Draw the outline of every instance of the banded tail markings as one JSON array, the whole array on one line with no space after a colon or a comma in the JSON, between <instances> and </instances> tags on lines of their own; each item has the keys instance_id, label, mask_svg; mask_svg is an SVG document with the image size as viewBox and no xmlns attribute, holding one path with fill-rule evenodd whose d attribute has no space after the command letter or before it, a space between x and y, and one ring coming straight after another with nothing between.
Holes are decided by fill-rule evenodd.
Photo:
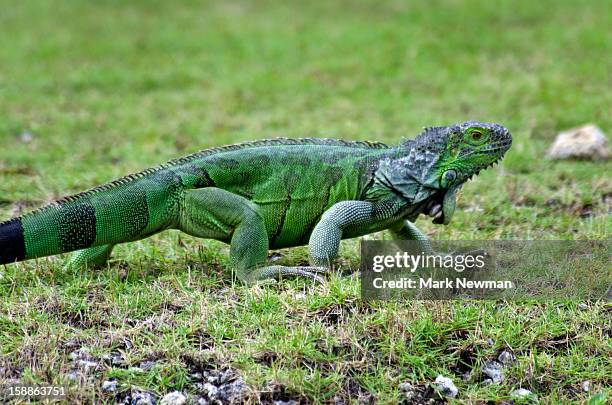
<instances>
[{"instance_id":1,"label":"banded tail markings","mask_svg":"<svg viewBox=\"0 0 612 405\"><path fill-rule=\"evenodd\" d=\"M26 256L26 249L23 228L20 218L15 218L0 224L0 264L6 264L24 260Z\"/></svg>"},{"instance_id":2,"label":"banded tail markings","mask_svg":"<svg viewBox=\"0 0 612 405\"><path fill-rule=\"evenodd\" d=\"M68 252L89 247L96 241L96 215L94 207L87 200L78 204L67 204L60 207L58 214L58 224L60 246L63 252Z\"/></svg>"}]
</instances>

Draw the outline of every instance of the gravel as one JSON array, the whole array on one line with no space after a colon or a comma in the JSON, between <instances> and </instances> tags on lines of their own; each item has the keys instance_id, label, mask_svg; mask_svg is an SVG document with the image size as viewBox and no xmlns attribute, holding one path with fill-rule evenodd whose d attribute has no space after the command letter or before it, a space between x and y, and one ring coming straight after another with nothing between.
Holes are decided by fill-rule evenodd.
<instances>
[{"instance_id":1,"label":"gravel","mask_svg":"<svg viewBox=\"0 0 612 405\"><path fill-rule=\"evenodd\" d=\"M76 364L81 369L86 373L97 368L98 367L98 363L93 361L87 360L78 360Z\"/></svg>"},{"instance_id":2,"label":"gravel","mask_svg":"<svg viewBox=\"0 0 612 405\"><path fill-rule=\"evenodd\" d=\"M458 389L450 378L439 375L435 380L434 384L436 389L441 395L452 398L456 397L458 393Z\"/></svg>"},{"instance_id":3,"label":"gravel","mask_svg":"<svg viewBox=\"0 0 612 405\"><path fill-rule=\"evenodd\" d=\"M156 363L153 361L144 361L140 363L138 367L143 370L147 371L152 369L155 365Z\"/></svg>"},{"instance_id":4,"label":"gravel","mask_svg":"<svg viewBox=\"0 0 612 405\"><path fill-rule=\"evenodd\" d=\"M86 348L79 348L79 349L70 353L69 356L72 361L82 360L86 360L91 358L91 356L89 352Z\"/></svg>"},{"instance_id":5,"label":"gravel","mask_svg":"<svg viewBox=\"0 0 612 405\"><path fill-rule=\"evenodd\" d=\"M125 361L120 353L111 353L111 354L107 354L103 356L102 355L102 360L110 365L114 367L120 367L125 366Z\"/></svg>"},{"instance_id":6,"label":"gravel","mask_svg":"<svg viewBox=\"0 0 612 405\"><path fill-rule=\"evenodd\" d=\"M154 405L156 402L155 396L151 393L144 391L133 390L129 398L129 405Z\"/></svg>"},{"instance_id":7,"label":"gravel","mask_svg":"<svg viewBox=\"0 0 612 405\"><path fill-rule=\"evenodd\" d=\"M537 397L529 390L522 388L518 388L520 389L513 390L509 395L513 398L520 399L531 398L535 400Z\"/></svg>"},{"instance_id":8,"label":"gravel","mask_svg":"<svg viewBox=\"0 0 612 405\"><path fill-rule=\"evenodd\" d=\"M107 380L102 382L102 390L103 392L112 393L117 391L118 386L118 382L115 380Z\"/></svg>"},{"instance_id":9,"label":"gravel","mask_svg":"<svg viewBox=\"0 0 612 405\"><path fill-rule=\"evenodd\" d=\"M502 371L503 365L496 361L488 360L482 369L482 372L488 377L490 381L485 380L486 382L496 384L501 384L503 380L503 375Z\"/></svg>"},{"instance_id":10,"label":"gravel","mask_svg":"<svg viewBox=\"0 0 612 405\"><path fill-rule=\"evenodd\" d=\"M212 402L235 403L240 403L246 396L248 392L248 386L240 376L232 369L227 369L223 370L206 370L192 374L192 378L199 381L194 384L199 390L205 399Z\"/></svg>"},{"instance_id":11,"label":"gravel","mask_svg":"<svg viewBox=\"0 0 612 405\"><path fill-rule=\"evenodd\" d=\"M498 357L498 361L505 366L509 366L510 365L516 361L516 356L512 353L508 351L504 350Z\"/></svg>"},{"instance_id":12,"label":"gravel","mask_svg":"<svg viewBox=\"0 0 612 405\"><path fill-rule=\"evenodd\" d=\"M182 393L177 391L174 391L167 394L161 399L160 404L161 405L183 405L186 403L187 399Z\"/></svg>"},{"instance_id":13,"label":"gravel","mask_svg":"<svg viewBox=\"0 0 612 405\"><path fill-rule=\"evenodd\" d=\"M74 370L72 370L66 374L67 379L73 381L78 381L80 376L78 371Z\"/></svg>"},{"instance_id":14,"label":"gravel","mask_svg":"<svg viewBox=\"0 0 612 405\"><path fill-rule=\"evenodd\" d=\"M402 393L403 393L405 398L408 400L413 399L416 393L412 384L408 382L402 382L404 383L400 383L398 387Z\"/></svg>"},{"instance_id":15,"label":"gravel","mask_svg":"<svg viewBox=\"0 0 612 405\"><path fill-rule=\"evenodd\" d=\"M584 392L589 392L590 390L590 381L588 380L586 380L581 383L581 387Z\"/></svg>"}]
</instances>

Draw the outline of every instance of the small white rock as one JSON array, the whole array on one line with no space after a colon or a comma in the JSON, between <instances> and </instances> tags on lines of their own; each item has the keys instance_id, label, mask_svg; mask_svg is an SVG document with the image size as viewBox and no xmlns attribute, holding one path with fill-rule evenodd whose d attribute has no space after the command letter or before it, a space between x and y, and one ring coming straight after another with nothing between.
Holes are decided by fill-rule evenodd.
<instances>
[{"instance_id":1,"label":"small white rock","mask_svg":"<svg viewBox=\"0 0 612 405\"><path fill-rule=\"evenodd\" d=\"M511 397L519 399L530 397L534 399L538 398L529 390L522 388L518 388L520 389L513 390L510 394Z\"/></svg>"},{"instance_id":2,"label":"small white rock","mask_svg":"<svg viewBox=\"0 0 612 405\"><path fill-rule=\"evenodd\" d=\"M564 131L558 134L554 142L548 152L548 157L552 159L569 159L573 158L580 159L608 159L610 154L607 137L600 128L593 124L589 124L579 127Z\"/></svg>"},{"instance_id":3,"label":"small white rock","mask_svg":"<svg viewBox=\"0 0 612 405\"><path fill-rule=\"evenodd\" d=\"M142 369L143 370L148 371L152 369L155 365L155 362L153 361L148 361L148 360L140 363L138 367Z\"/></svg>"},{"instance_id":4,"label":"small white rock","mask_svg":"<svg viewBox=\"0 0 612 405\"><path fill-rule=\"evenodd\" d=\"M488 360L483 367L482 372L490 378L494 384L500 384L503 380L502 366L499 362L495 361Z\"/></svg>"},{"instance_id":5,"label":"small white rock","mask_svg":"<svg viewBox=\"0 0 612 405\"><path fill-rule=\"evenodd\" d=\"M578 305L578 309L582 310L585 311L583 310L588 310L589 308L589 306L585 303L579 303Z\"/></svg>"},{"instance_id":6,"label":"small white rock","mask_svg":"<svg viewBox=\"0 0 612 405\"><path fill-rule=\"evenodd\" d=\"M87 373L88 372L91 370L95 369L98 367L98 363L96 362L91 361L87 360L79 360L77 363L77 365Z\"/></svg>"},{"instance_id":7,"label":"small white rock","mask_svg":"<svg viewBox=\"0 0 612 405\"><path fill-rule=\"evenodd\" d=\"M108 363L112 366L121 366L125 364L125 363L121 355L117 353L109 353L111 354L106 354L102 356L102 360L103 360Z\"/></svg>"},{"instance_id":8,"label":"small white rock","mask_svg":"<svg viewBox=\"0 0 612 405\"><path fill-rule=\"evenodd\" d=\"M70 353L69 356L71 360L75 361L81 359L86 359L90 357L89 351L85 348L81 348L77 350Z\"/></svg>"},{"instance_id":9,"label":"small white rock","mask_svg":"<svg viewBox=\"0 0 612 405\"><path fill-rule=\"evenodd\" d=\"M137 391L133 391L131 397L132 395L131 404L134 405L154 405L156 401L154 395L148 392Z\"/></svg>"},{"instance_id":10,"label":"small white rock","mask_svg":"<svg viewBox=\"0 0 612 405\"><path fill-rule=\"evenodd\" d=\"M183 405L185 404L187 399L186 398L182 393L177 391L174 391L167 394L161 399L160 404L161 405Z\"/></svg>"},{"instance_id":11,"label":"small white rock","mask_svg":"<svg viewBox=\"0 0 612 405\"><path fill-rule=\"evenodd\" d=\"M347 403L341 396L337 395L333 397L333 404L336 405L346 405ZM287 402L290 403L287 405L299 405L299 403L297 401L293 400L289 400L289 401L285 401ZM280 402L275 400L275 404L276 405L283 405L281 404L277 404L276 402ZM284 401L282 401L281 402L286 402Z\"/></svg>"},{"instance_id":12,"label":"small white rock","mask_svg":"<svg viewBox=\"0 0 612 405\"><path fill-rule=\"evenodd\" d=\"M590 381L588 380L586 380L581 383L581 387L584 392L589 392L590 390Z\"/></svg>"},{"instance_id":13,"label":"small white rock","mask_svg":"<svg viewBox=\"0 0 612 405\"><path fill-rule=\"evenodd\" d=\"M458 389L450 378L439 375L436 379L434 383L437 390L441 395L452 398L456 397L458 393Z\"/></svg>"},{"instance_id":14,"label":"small white rock","mask_svg":"<svg viewBox=\"0 0 612 405\"><path fill-rule=\"evenodd\" d=\"M413 387L411 383L407 382L402 382L404 383L400 383L398 387L402 392L412 391L413 389Z\"/></svg>"},{"instance_id":15,"label":"small white rock","mask_svg":"<svg viewBox=\"0 0 612 405\"><path fill-rule=\"evenodd\" d=\"M78 381L79 377L79 373L75 370L74 370L65 375L67 378L72 381Z\"/></svg>"},{"instance_id":16,"label":"small white rock","mask_svg":"<svg viewBox=\"0 0 612 405\"><path fill-rule=\"evenodd\" d=\"M107 380L102 382L102 391L112 393L110 392L115 392L117 391L118 383L116 380Z\"/></svg>"},{"instance_id":17,"label":"small white rock","mask_svg":"<svg viewBox=\"0 0 612 405\"><path fill-rule=\"evenodd\" d=\"M512 353L508 351L504 350L498 357L498 361L505 366L507 366L511 364L516 361L516 356Z\"/></svg>"},{"instance_id":18,"label":"small white rock","mask_svg":"<svg viewBox=\"0 0 612 405\"><path fill-rule=\"evenodd\" d=\"M32 141L33 140L33 136L32 135L29 131L26 130L22 132L19 137L20 141L24 143L28 143Z\"/></svg>"},{"instance_id":19,"label":"small white rock","mask_svg":"<svg viewBox=\"0 0 612 405\"><path fill-rule=\"evenodd\" d=\"M408 382L402 382L404 383L400 383L398 387L403 394L404 394L405 398L409 400L413 398L415 394L414 388L412 384Z\"/></svg>"},{"instance_id":20,"label":"small white rock","mask_svg":"<svg viewBox=\"0 0 612 405\"><path fill-rule=\"evenodd\" d=\"M208 398L213 399L217 398L218 388L210 383L204 383L203 385L202 383L202 388L207 394Z\"/></svg>"}]
</instances>

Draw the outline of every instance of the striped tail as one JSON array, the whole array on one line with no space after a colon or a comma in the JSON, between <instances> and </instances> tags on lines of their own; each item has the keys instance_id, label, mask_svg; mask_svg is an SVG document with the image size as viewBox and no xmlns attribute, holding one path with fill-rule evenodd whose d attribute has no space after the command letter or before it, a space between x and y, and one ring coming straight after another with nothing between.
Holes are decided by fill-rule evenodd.
<instances>
[{"instance_id":1,"label":"striped tail","mask_svg":"<svg viewBox=\"0 0 612 405\"><path fill-rule=\"evenodd\" d=\"M160 171L146 178L120 180L77 195L68 197L17 218L0 223L0 265L40 257L59 254L96 246L114 244L136 240L173 226L177 213L176 209L177 195L180 191L176 180Z\"/></svg>"},{"instance_id":2,"label":"striped tail","mask_svg":"<svg viewBox=\"0 0 612 405\"><path fill-rule=\"evenodd\" d=\"M26 249L23 228L20 218L16 218L0 224L0 264L6 264L24 260L26 257Z\"/></svg>"}]
</instances>

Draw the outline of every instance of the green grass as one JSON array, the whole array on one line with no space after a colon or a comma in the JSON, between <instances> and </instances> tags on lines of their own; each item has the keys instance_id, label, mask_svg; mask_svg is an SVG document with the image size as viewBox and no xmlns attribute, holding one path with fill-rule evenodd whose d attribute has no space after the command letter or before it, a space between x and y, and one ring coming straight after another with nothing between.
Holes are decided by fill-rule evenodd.
<instances>
[{"instance_id":1,"label":"green grass","mask_svg":"<svg viewBox=\"0 0 612 405\"><path fill-rule=\"evenodd\" d=\"M610 162L551 162L542 157L557 131L592 121L611 133L612 3L605 1L471 1L195 2L43 1L1 2L0 11L0 219L19 214L48 201L209 146L273 136L323 136L395 142L418 133L422 126L476 119L503 123L514 134L515 143L500 167L486 171L464 187L456 215L448 228L418 221L429 236L442 239L609 239L612 186ZM611 389L610 304L459 302L365 303L359 299L358 277L333 278L323 287L300 279L249 288L232 282L226 246L171 232L118 248L109 270L74 273L62 270L63 256L3 267L0 271L0 378L43 383L65 383L73 366L69 353L84 347L101 366L70 385L71 402L113 402L114 396L101 393L101 381L115 377L124 393L132 385L161 395L173 389L196 393L192 373L228 368L248 384L248 401L290 398L305 402L362 401L397 403L400 382L411 381L422 398L431 395L428 385L439 373L451 377L461 390L457 402L506 401L514 388L525 387L537 394L541 403L578 402ZM483 384L479 368L503 350L512 350L518 358L500 386ZM357 267L357 241L344 245L342 261L346 267ZM295 263L306 259L305 248L282 251L282 262ZM113 365L99 360L108 353L122 353L124 364ZM150 370L129 369L144 360L156 361ZM589 394L579 389L583 380L592 381Z\"/></svg>"}]
</instances>

